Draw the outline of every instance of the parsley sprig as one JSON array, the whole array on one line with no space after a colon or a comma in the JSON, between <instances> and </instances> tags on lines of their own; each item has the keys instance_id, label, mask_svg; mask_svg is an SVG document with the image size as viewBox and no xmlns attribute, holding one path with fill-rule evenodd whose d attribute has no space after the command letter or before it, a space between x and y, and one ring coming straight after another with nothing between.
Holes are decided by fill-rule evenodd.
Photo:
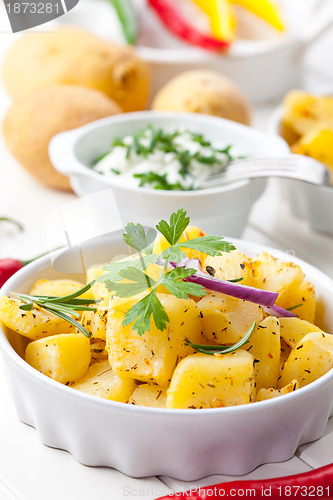
<instances>
[{"instance_id":1,"label":"parsley sprig","mask_svg":"<svg viewBox=\"0 0 333 500\"><path fill-rule=\"evenodd\" d=\"M156 230L144 228L141 224L127 224L123 240L131 247L139 251L141 256L137 259L111 263L104 267L106 273L97 279L105 283L108 289L113 292L116 297L123 298L130 297L145 293L144 297L126 312L122 325L129 325L133 323L132 329L141 335L150 330L152 318L158 330L164 331L169 319L157 295L158 286L163 286L172 294L179 298L189 299L189 295L200 297L207 294L206 289L200 284L183 281L184 279L196 273L197 269L180 266L168 271L168 261L179 263L187 256L181 248L188 248L213 256L217 256L235 249L233 245L225 241L219 236L205 236L182 242L180 240L190 221L184 209L181 209L171 215L169 222L162 220L155 226L157 230L166 240L170 246L160 254L153 253L153 246L156 235ZM149 264L158 262L163 263L159 277L155 281L145 272Z\"/></svg>"}]
</instances>

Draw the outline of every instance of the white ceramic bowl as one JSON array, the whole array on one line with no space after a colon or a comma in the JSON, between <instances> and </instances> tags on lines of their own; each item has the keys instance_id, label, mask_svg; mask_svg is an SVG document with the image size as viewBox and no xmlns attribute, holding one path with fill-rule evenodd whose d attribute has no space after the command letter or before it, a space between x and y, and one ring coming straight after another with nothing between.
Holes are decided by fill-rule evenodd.
<instances>
[{"instance_id":1,"label":"white ceramic bowl","mask_svg":"<svg viewBox=\"0 0 333 500\"><path fill-rule=\"evenodd\" d=\"M128 405L97 398L75 390L50 379L29 366L17 353L23 352L25 343L14 342L13 335L0 329L0 345L11 391L19 420L35 427L42 442L49 446L69 451L80 463L92 466L108 466L134 477L165 475L184 480L195 480L213 474L243 475L263 463L283 461L291 457L299 445L318 439L322 435L333 406L333 370L309 385L285 396L257 403L235 407L194 410L177 410L150 408ZM238 248L251 256L265 249L280 258L291 260L300 265L308 278L316 285L319 303L317 323L327 331L333 331L333 281L313 267L289 255L254 244L233 240ZM5 294L12 290L26 292L37 278L60 278L65 276L54 268L70 265L74 258L70 250L55 258L55 266L51 268L49 257L43 257L19 271L3 287L1 293ZM103 240L87 243L81 247L86 266L106 261L124 249L119 233ZM85 279L79 275L65 275L76 279Z\"/></svg>"},{"instance_id":2,"label":"white ceramic bowl","mask_svg":"<svg viewBox=\"0 0 333 500\"><path fill-rule=\"evenodd\" d=\"M333 188L327 187L319 187L304 182L279 180L279 184L282 196L287 200L293 213L307 220L313 229L333 236L333 218L329 216L333 211ZM269 122L268 129L272 134L281 135L282 108L280 105L273 113Z\"/></svg>"},{"instance_id":3,"label":"white ceramic bowl","mask_svg":"<svg viewBox=\"0 0 333 500\"><path fill-rule=\"evenodd\" d=\"M154 13L145 7L146 1L140 0L141 10L141 35L137 47L140 55L151 65L153 81L152 95L154 96L161 87L172 78L183 71L201 68L219 71L232 79L253 103L258 103L280 97L289 89L301 85L303 64L303 60L307 50L333 23L333 6L331 0L280 0L287 26L286 32L281 36L272 36L268 39L254 40L237 39L226 55L217 54L192 47L180 41L175 37L170 36ZM251 20L256 37L262 26L256 24L256 18Z\"/></svg>"},{"instance_id":4,"label":"white ceramic bowl","mask_svg":"<svg viewBox=\"0 0 333 500\"><path fill-rule=\"evenodd\" d=\"M82 197L101 190L113 188L113 192L124 224L134 220L149 226L154 225L155 221L169 216L171 212L180 207L185 208L191 217L193 224L204 227L209 231L239 237L243 230L253 204L263 192L267 181L261 179L240 181L227 186L195 191L165 191L148 188L135 188L116 183L117 179L111 180L89 168L96 157L109 149L112 139L116 137L121 137L139 130L150 124L164 128L185 126L192 130L203 134L214 143L225 146L229 144L234 145L238 153L252 156L283 155L288 153L288 147L281 138L255 130L243 125L219 118L203 115L184 113L164 113L147 111L120 115L100 120L71 131L65 132L54 137L50 144L49 152L52 163L59 172L69 176L74 191Z\"/></svg>"}]
</instances>

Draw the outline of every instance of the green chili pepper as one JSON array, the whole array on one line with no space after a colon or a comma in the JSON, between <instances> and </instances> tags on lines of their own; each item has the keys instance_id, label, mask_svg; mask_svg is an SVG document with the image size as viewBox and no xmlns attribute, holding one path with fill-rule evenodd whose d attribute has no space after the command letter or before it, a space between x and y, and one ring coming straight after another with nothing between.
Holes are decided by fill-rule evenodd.
<instances>
[{"instance_id":1,"label":"green chili pepper","mask_svg":"<svg viewBox=\"0 0 333 500\"><path fill-rule=\"evenodd\" d=\"M23 230L23 226L17 221L7 217L0 217L0 222L3 221L11 223L17 226L17 228L21 231Z\"/></svg>"},{"instance_id":2,"label":"green chili pepper","mask_svg":"<svg viewBox=\"0 0 333 500\"><path fill-rule=\"evenodd\" d=\"M137 37L138 29L137 18L134 10L130 0L108 0L114 8L117 14L119 20L122 27L125 38L128 44L134 45Z\"/></svg>"}]
</instances>

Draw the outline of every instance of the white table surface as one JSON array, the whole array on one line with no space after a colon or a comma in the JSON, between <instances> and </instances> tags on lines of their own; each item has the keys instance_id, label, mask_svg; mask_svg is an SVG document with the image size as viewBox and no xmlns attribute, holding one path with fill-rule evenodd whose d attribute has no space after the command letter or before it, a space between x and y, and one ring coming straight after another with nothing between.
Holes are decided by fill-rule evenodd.
<instances>
[{"instance_id":1,"label":"white table surface","mask_svg":"<svg viewBox=\"0 0 333 500\"><path fill-rule=\"evenodd\" d=\"M153 499L172 490L212 484L234 478L223 476L212 476L197 482L187 483L166 477L134 479L108 468L90 468L80 465L66 452L49 448L40 443L35 431L17 420L0 361L0 500L67 500L75 498L86 500L93 498L100 500L121 500L125 498L140 498ZM27 174L11 156L0 135L0 213L18 220L24 225L24 232L19 232L9 224L0 224L0 258L8 256L24 259L30 258L49 248L45 237L44 222L47 216L64 205L76 199L74 194L57 192L44 187ZM279 194L275 184L273 183L254 207L243 235L246 239L291 252L314 265L333 278L333 238L310 230L307 222L293 216ZM263 465L247 476L260 479L304 472L333 462L333 422L331 418L322 439L301 447L292 459L284 463ZM333 49L333 29L309 51L305 67L305 88L311 91L333 92L333 67L330 61ZM0 2L0 61L15 37L9 31ZM267 128L268 120L277 103L273 102L254 109L254 126L261 129ZM0 105L1 121L10 102L3 89L0 85Z\"/></svg>"}]
</instances>

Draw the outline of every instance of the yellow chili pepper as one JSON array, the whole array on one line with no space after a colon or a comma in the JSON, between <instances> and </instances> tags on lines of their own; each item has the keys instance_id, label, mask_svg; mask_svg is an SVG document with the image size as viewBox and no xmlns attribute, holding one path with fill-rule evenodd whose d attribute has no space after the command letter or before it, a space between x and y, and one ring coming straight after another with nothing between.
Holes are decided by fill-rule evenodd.
<instances>
[{"instance_id":1,"label":"yellow chili pepper","mask_svg":"<svg viewBox=\"0 0 333 500\"><path fill-rule=\"evenodd\" d=\"M284 31L284 24L278 8L275 3L268 0L228 0L233 4L237 4L243 7L270 24L275 28L280 31Z\"/></svg>"},{"instance_id":2,"label":"yellow chili pepper","mask_svg":"<svg viewBox=\"0 0 333 500\"><path fill-rule=\"evenodd\" d=\"M209 18L212 32L214 38L228 42L234 41L235 36L236 20L234 12L232 7L228 0L193 0L203 12L205 12Z\"/></svg>"}]
</instances>

